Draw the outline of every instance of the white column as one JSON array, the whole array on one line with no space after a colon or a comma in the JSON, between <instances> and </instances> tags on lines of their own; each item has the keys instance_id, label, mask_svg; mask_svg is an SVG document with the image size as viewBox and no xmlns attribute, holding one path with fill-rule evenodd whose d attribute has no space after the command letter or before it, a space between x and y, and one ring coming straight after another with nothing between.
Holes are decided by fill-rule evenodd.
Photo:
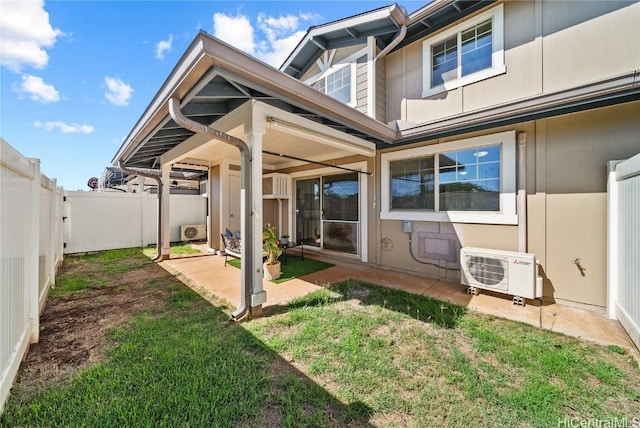
<instances>
[{"instance_id":1,"label":"white column","mask_svg":"<svg viewBox=\"0 0 640 428\"><path fill-rule=\"evenodd\" d=\"M247 124L246 129L246 142L249 147L252 158L251 184L252 198L252 204L250 212L252 216L253 252L253 259L252 280L253 288L251 296L251 308L259 307L266 302L266 293L263 288L262 243L263 214L262 205L262 198L263 194L262 187L262 171L263 167L262 156L262 139L265 132L265 121L261 120L253 119L251 124Z\"/></svg>"},{"instance_id":2,"label":"white column","mask_svg":"<svg viewBox=\"0 0 640 428\"><path fill-rule=\"evenodd\" d=\"M171 182L170 180L171 164L163 164L161 168L162 172L162 202L161 213L162 211L161 220L161 260L165 260L170 258L170 215L169 217L170 209L170 186Z\"/></svg>"}]
</instances>

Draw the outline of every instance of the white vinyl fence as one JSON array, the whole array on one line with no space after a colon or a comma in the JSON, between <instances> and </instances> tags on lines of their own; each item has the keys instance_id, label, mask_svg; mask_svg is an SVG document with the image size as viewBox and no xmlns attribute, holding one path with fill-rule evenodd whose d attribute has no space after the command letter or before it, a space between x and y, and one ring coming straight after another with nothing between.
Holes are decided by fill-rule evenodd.
<instances>
[{"instance_id":1,"label":"white vinyl fence","mask_svg":"<svg viewBox=\"0 0 640 428\"><path fill-rule=\"evenodd\" d=\"M618 319L636 345L640 350L640 154L623 162L610 164L609 186L608 190L609 202L609 294L609 317Z\"/></svg>"},{"instance_id":2,"label":"white vinyl fence","mask_svg":"<svg viewBox=\"0 0 640 428\"><path fill-rule=\"evenodd\" d=\"M114 192L73 192L65 192L64 213L64 250L65 254L121 248L143 247L157 242L157 225L158 203L157 195ZM200 195L171 195L169 219L170 225L170 241L175 242L181 241L180 225L206 225L206 199Z\"/></svg>"},{"instance_id":3,"label":"white vinyl fence","mask_svg":"<svg viewBox=\"0 0 640 428\"><path fill-rule=\"evenodd\" d=\"M25 158L4 140L0 139L0 414L8 395L21 361L30 343L36 343L39 338L39 313L44 304L49 289L54 283L57 268L62 260L62 189L57 187L55 181L41 174L39 161Z\"/></svg>"}]
</instances>

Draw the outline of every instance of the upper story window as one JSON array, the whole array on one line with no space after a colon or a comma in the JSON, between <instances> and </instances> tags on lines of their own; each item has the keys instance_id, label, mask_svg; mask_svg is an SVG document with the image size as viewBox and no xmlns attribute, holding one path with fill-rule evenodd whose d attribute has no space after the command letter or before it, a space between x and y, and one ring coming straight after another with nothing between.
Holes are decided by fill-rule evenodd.
<instances>
[{"instance_id":1,"label":"upper story window","mask_svg":"<svg viewBox=\"0 0 640 428\"><path fill-rule=\"evenodd\" d=\"M382 154L382 196L381 219L391 219L472 223L514 224L517 220L515 209L515 131L501 133L389 153Z\"/></svg>"},{"instance_id":2,"label":"upper story window","mask_svg":"<svg viewBox=\"0 0 640 428\"><path fill-rule=\"evenodd\" d=\"M344 103L349 103L351 100L351 67L347 66L327 75L314 83L313 87L331 96Z\"/></svg>"},{"instance_id":3,"label":"upper story window","mask_svg":"<svg viewBox=\"0 0 640 428\"><path fill-rule=\"evenodd\" d=\"M344 64L332 67L317 80L311 84L312 87L348 105L355 105L355 72L354 70L355 64Z\"/></svg>"},{"instance_id":4,"label":"upper story window","mask_svg":"<svg viewBox=\"0 0 640 428\"><path fill-rule=\"evenodd\" d=\"M434 37L423 42L423 60L424 64L423 91L423 98L504 73L506 70L504 62L503 5L501 4L485 12Z\"/></svg>"}]
</instances>

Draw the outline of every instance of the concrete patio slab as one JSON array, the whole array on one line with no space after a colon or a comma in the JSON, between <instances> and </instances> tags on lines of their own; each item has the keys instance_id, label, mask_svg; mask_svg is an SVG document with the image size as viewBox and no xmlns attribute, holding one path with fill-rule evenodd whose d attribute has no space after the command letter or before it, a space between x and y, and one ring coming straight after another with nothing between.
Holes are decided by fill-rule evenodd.
<instances>
[{"instance_id":1,"label":"concrete patio slab","mask_svg":"<svg viewBox=\"0 0 640 428\"><path fill-rule=\"evenodd\" d=\"M605 345L614 344L638 352L619 322L609 319L603 314L589 310L555 303L528 301L524 307L514 306L511 296L485 291L476 296L467 295L465 285L377 268L362 263L330 258L320 254L310 254L305 250L305 256L327 261L336 265L308 275L278 284L268 281L262 281L267 294L267 301L262 308L279 305L285 305L293 299L300 297L331 284L352 278L358 280L435 298L467 307L469 310L517 321ZM185 275L195 286L228 302L233 306L238 306L240 302L240 270L230 265L224 266L224 257L203 253L197 256L173 258L160 263L165 269Z\"/></svg>"}]
</instances>

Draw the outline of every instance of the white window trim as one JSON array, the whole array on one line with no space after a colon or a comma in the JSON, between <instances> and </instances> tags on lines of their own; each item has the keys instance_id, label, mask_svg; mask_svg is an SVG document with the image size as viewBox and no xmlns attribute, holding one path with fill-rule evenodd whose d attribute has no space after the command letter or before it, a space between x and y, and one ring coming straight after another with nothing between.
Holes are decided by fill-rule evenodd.
<instances>
[{"instance_id":1,"label":"white window trim","mask_svg":"<svg viewBox=\"0 0 640 428\"><path fill-rule=\"evenodd\" d=\"M506 73L506 68L504 58L504 10L503 3L493 8L453 27L433 38L423 41L423 86L422 97L424 98L473 83L502 74ZM460 57L460 33L465 30L478 24L492 17L492 67L464 76L449 81L439 86L431 87L432 67L432 46L452 37L458 33L458 54ZM458 60L458 76L460 76L461 70L461 64Z\"/></svg>"},{"instance_id":2,"label":"white window trim","mask_svg":"<svg viewBox=\"0 0 640 428\"><path fill-rule=\"evenodd\" d=\"M385 220L404 220L461 223L496 224L516 225L518 221L516 210L516 135L514 130L504 132L443 143L383 154L381 156L381 208L380 219ZM501 144L500 171L500 212L446 211L439 212L424 210L391 210L391 195L390 162L395 161L422 157L446 152L496 144Z\"/></svg>"},{"instance_id":3,"label":"white window trim","mask_svg":"<svg viewBox=\"0 0 640 428\"><path fill-rule=\"evenodd\" d=\"M342 68L349 66L351 66L350 101L344 104L354 108L357 106L357 75L356 77L357 69L357 60L363 56L367 56L367 48L363 48L343 59L340 62L333 64L305 81L304 83L310 86L322 78L324 78L328 75L340 70Z\"/></svg>"}]
</instances>

